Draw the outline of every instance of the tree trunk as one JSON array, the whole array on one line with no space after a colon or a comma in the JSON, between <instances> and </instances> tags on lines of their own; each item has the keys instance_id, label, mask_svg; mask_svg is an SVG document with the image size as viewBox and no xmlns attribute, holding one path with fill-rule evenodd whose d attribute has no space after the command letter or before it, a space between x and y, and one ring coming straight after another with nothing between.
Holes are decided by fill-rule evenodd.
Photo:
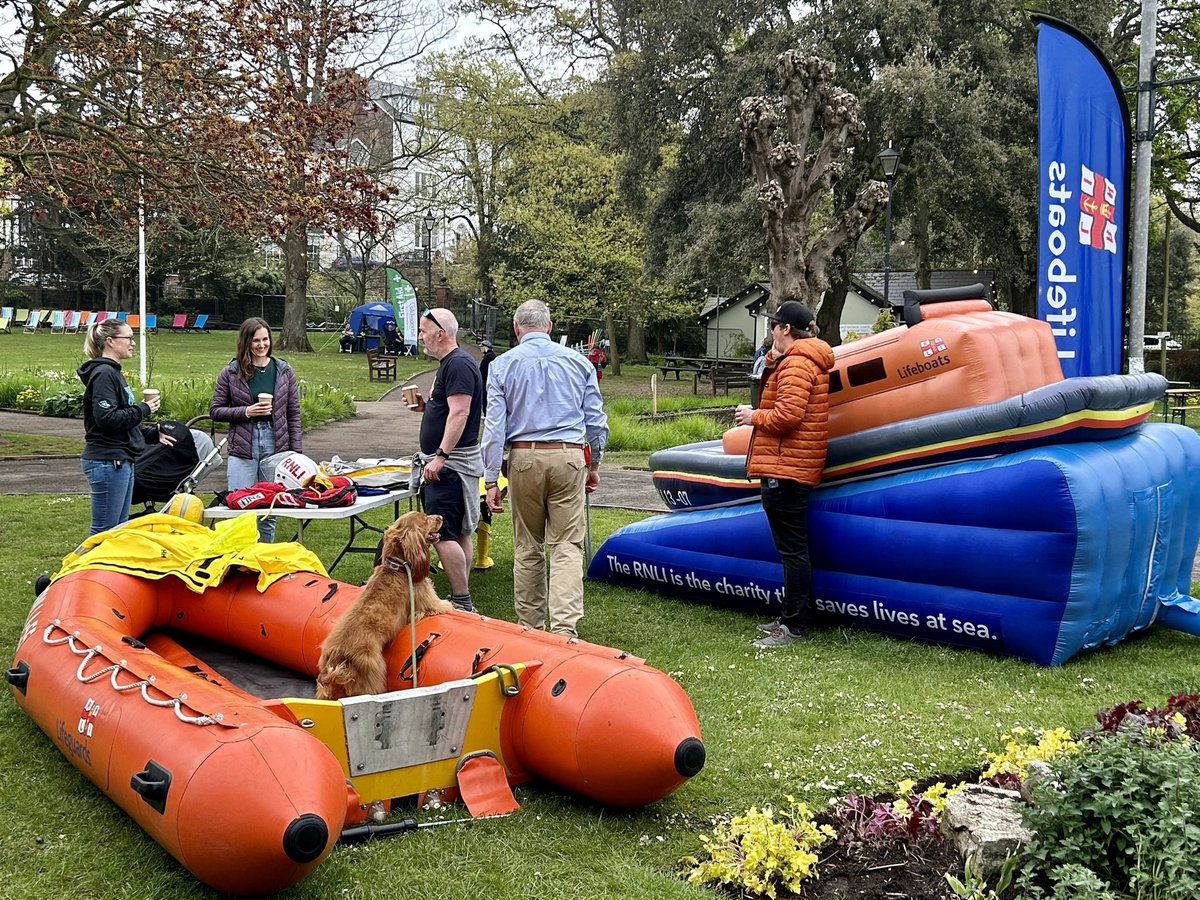
<instances>
[{"instance_id":1,"label":"tree trunk","mask_svg":"<svg viewBox=\"0 0 1200 900\"><path fill-rule=\"evenodd\" d=\"M648 360L646 346L646 335L645 326L631 318L629 322L626 353L627 360L632 363L646 364Z\"/></svg>"},{"instance_id":2,"label":"tree trunk","mask_svg":"<svg viewBox=\"0 0 1200 900\"><path fill-rule=\"evenodd\" d=\"M615 321L611 313L605 316L605 329L606 333L609 337L608 357L612 376L621 376L620 363L620 357L616 338ZM633 330L631 326L631 335Z\"/></svg>"},{"instance_id":3,"label":"tree trunk","mask_svg":"<svg viewBox=\"0 0 1200 900\"><path fill-rule=\"evenodd\" d=\"M931 279L930 246L929 228L930 224L929 210L926 202L922 199L917 205L917 211L913 221L913 236L916 254L916 263L915 276L917 289L930 290Z\"/></svg>"},{"instance_id":4,"label":"tree trunk","mask_svg":"<svg viewBox=\"0 0 1200 900\"><path fill-rule=\"evenodd\" d=\"M137 301L137 291L135 280L124 275L106 274L101 276L101 281L104 286L106 298L105 308L112 311L136 312L135 305Z\"/></svg>"},{"instance_id":5,"label":"tree trunk","mask_svg":"<svg viewBox=\"0 0 1200 900\"><path fill-rule=\"evenodd\" d=\"M831 267L829 288L825 292L824 297L817 315L817 323L821 332L820 336L831 346L840 346L840 321L847 294L851 286L854 253L843 247L836 254Z\"/></svg>"},{"instance_id":6,"label":"tree trunk","mask_svg":"<svg viewBox=\"0 0 1200 900\"><path fill-rule=\"evenodd\" d=\"M307 287L309 275L307 252L307 222L291 223L283 239L285 309L278 349L291 352L311 352L306 330L307 296Z\"/></svg>"},{"instance_id":7,"label":"tree trunk","mask_svg":"<svg viewBox=\"0 0 1200 900\"><path fill-rule=\"evenodd\" d=\"M479 284L480 296L483 303L489 306L495 306L495 291L492 273L493 241L490 226L485 228L481 226L475 249L476 261L476 273Z\"/></svg>"}]
</instances>

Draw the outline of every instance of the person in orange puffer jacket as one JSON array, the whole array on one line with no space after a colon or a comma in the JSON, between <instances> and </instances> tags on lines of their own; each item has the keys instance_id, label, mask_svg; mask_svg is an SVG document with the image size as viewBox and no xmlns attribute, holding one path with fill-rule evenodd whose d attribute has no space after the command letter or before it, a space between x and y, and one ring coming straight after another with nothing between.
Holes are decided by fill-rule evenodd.
<instances>
[{"instance_id":1,"label":"person in orange puffer jacket","mask_svg":"<svg viewBox=\"0 0 1200 900\"><path fill-rule=\"evenodd\" d=\"M811 311L802 303L790 299L768 316L774 341L764 374L759 409L740 404L734 413L737 424L754 426L747 455L747 476L761 478L762 502L784 570L783 610L779 620L759 627L767 635L753 643L756 648L768 648L802 641L811 587L811 573L807 537L807 510L810 492L819 482L825 462L828 437L829 370L835 362L831 346L815 336L820 332Z\"/></svg>"}]
</instances>

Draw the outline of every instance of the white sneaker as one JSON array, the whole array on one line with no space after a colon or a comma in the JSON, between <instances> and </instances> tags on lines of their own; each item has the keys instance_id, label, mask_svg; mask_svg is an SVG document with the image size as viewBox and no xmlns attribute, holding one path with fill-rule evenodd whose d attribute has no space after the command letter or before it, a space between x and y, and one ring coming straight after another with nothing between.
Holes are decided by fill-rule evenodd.
<instances>
[{"instance_id":1,"label":"white sneaker","mask_svg":"<svg viewBox=\"0 0 1200 900\"><path fill-rule=\"evenodd\" d=\"M781 625L765 637L752 643L755 648L764 649L798 643L804 643L806 639L804 633L793 632L787 627Z\"/></svg>"}]
</instances>

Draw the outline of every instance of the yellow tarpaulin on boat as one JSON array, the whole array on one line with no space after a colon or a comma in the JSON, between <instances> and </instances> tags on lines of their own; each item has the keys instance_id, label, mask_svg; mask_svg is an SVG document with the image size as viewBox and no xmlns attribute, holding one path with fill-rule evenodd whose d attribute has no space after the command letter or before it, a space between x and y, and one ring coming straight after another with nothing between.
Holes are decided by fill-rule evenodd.
<instances>
[{"instance_id":1,"label":"yellow tarpaulin on boat","mask_svg":"<svg viewBox=\"0 0 1200 900\"><path fill-rule=\"evenodd\" d=\"M259 572L257 587L261 591L284 576L299 571L315 573L324 577L329 576L317 555L295 542L263 544L257 541L256 515L251 512L220 522L214 530L172 515L153 513L129 521L116 528L91 536L65 558L54 579L85 569L103 569L153 579L171 575L181 579L190 589L199 593L220 583L230 568L237 567Z\"/></svg>"}]
</instances>

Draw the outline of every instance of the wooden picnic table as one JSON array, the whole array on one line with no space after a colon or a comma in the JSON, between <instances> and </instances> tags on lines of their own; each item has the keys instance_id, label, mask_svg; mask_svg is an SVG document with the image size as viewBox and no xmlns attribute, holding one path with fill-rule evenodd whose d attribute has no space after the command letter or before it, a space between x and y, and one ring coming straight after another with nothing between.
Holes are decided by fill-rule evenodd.
<instances>
[{"instance_id":1,"label":"wooden picnic table","mask_svg":"<svg viewBox=\"0 0 1200 900\"><path fill-rule=\"evenodd\" d=\"M701 369L704 362L704 358L684 357L672 355L667 355L664 360L664 364L659 367L664 377L670 372L674 372L676 380L680 380L680 372L695 372Z\"/></svg>"},{"instance_id":2,"label":"wooden picnic table","mask_svg":"<svg viewBox=\"0 0 1200 900\"><path fill-rule=\"evenodd\" d=\"M1186 426L1186 420L1188 412L1200 412L1200 388L1193 387L1168 389L1164 394L1164 417L1169 416L1169 420L1173 422L1177 421Z\"/></svg>"},{"instance_id":3,"label":"wooden picnic table","mask_svg":"<svg viewBox=\"0 0 1200 900\"><path fill-rule=\"evenodd\" d=\"M722 393L728 394L730 389L750 386L753 361L745 358L712 358L704 360L705 365L693 374L693 393L698 393L699 382L704 381L710 383L714 397L720 388Z\"/></svg>"}]
</instances>

